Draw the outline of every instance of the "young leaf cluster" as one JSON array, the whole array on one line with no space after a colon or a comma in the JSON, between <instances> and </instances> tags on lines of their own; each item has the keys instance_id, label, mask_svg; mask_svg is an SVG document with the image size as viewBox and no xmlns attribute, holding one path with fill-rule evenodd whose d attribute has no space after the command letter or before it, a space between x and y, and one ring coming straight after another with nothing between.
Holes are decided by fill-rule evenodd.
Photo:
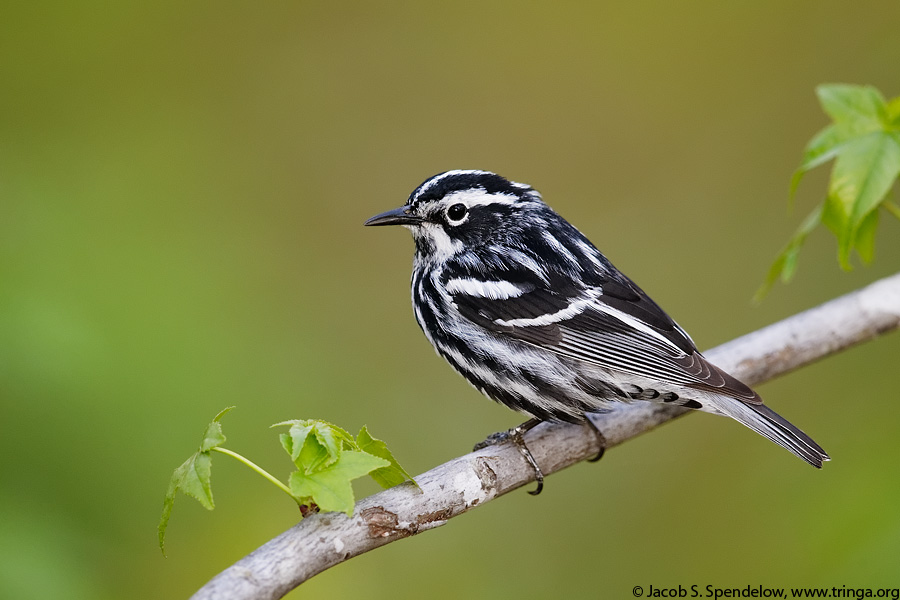
<instances>
[{"instance_id":1,"label":"young leaf cluster","mask_svg":"<svg viewBox=\"0 0 900 600\"><path fill-rule=\"evenodd\" d=\"M314 505L325 511L344 512L350 516L354 505L354 497L350 481L368 474L383 487L387 488L411 478L396 460L383 441L372 438L365 425L355 438L342 428L322 420L295 420L279 423L274 426L289 426L289 432L280 435L281 444L298 469L290 475L289 484L292 496L303 506Z\"/></svg>"},{"instance_id":2,"label":"young leaf cluster","mask_svg":"<svg viewBox=\"0 0 900 600\"><path fill-rule=\"evenodd\" d=\"M871 262L874 252L874 239L879 217L879 206L900 219L900 209L888 199L889 193L900 173L900 97L887 101L879 91L873 87L841 84L830 84L817 87L817 94L822 107L833 122L812 138L805 149L802 162L791 180L790 193L791 201L805 172L834 160L826 198L804 220L792 238L778 256L770 269L767 280L757 294L757 298L764 296L778 278L787 283L795 272L800 248L811 231L821 222L833 232L838 241L838 259L842 268L851 269L850 257L854 249L864 262Z\"/></svg>"},{"instance_id":3,"label":"young leaf cluster","mask_svg":"<svg viewBox=\"0 0 900 600\"><path fill-rule=\"evenodd\" d=\"M260 467L239 454L221 446L226 441L220 420L232 407L220 412L207 427L198 450L174 471L168 487L158 531L160 549L164 551L165 533L174 503L176 492L180 491L196 499L209 511L214 508L211 484L211 468L212 452L218 452L236 459L261 475L290 496L300 506L302 515L318 510L352 513L355 502L351 481L369 474L381 487L388 488L412 478L399 464L384 442L371 436L364 425L355 438L344 429L322 420L295 420L278 423L272 427L289 426L288 432L280 435L281 444L290 457L297 470L290 474L287 486Z\"/></svg>"}]
</instances>

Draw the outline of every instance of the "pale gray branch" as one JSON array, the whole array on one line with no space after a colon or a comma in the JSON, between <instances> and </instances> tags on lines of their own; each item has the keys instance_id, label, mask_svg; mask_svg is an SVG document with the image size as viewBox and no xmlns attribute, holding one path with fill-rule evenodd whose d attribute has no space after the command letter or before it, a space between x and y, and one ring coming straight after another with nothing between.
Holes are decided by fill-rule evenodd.
<instances>
[{"instance_id":1,"label":"pale gray branch","mask_svg":"<svg viewBox=\"0 0 900 600\"><path fill-rule=\"evenodd\" d=\"M305 580L334 565L388 543L440 526L451 518L533 481L533 472L513 445L505 444L485 448L447 462L415 478L422 491L407 483L358 501L352 518L340 513L317 514L307 518L217 575L192 597L196 599L278 599ZM750 385L756 384L900 327L900 273L844 296L727 343L704 353L711 361ZM547 475L597 454L597 439L586 427L561 424L542 424L527 434L527 444ZM668 405L639 402L620 405L615 411L592 418L607 438L608 447L622 443L690 410Z\"/></svg>"}]
</instances>

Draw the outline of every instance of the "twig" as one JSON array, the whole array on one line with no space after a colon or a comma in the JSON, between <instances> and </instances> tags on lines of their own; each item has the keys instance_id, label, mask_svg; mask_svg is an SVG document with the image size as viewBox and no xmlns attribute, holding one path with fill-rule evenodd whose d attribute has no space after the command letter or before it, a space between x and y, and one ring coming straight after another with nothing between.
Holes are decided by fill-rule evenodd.
<instances>
[{"instance_id":1,"label":"twig","mask_svg":"<svg viewBox=\"0 0 900 600\"><path fill-rule=\"evenodd\" d=\"M407 483L358 501L352 518L338 512L311 515L216 576L192 597L196 600L276 599L327 568L385 544L440 526L452 518L533 481L533 472L512 444L491 446L447 462L415 478L422 492ZM708 351L705 355L714 363L752 386L900 327L900 273ZM545 423L533 429L527 436L528 446L547 475L597 454L597 437L584 426ZM638 402L620 405L615 411L592 417L605 436L608 449L689 411L668 405Z\"/></svg>"}]
</instances>

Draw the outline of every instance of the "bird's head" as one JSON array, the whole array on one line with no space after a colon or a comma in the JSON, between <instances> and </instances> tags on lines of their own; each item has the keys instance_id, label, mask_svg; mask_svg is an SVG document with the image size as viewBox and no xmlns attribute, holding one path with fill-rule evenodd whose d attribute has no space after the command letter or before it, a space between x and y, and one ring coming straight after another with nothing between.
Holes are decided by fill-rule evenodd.
<instances>
[{"instance_id":1,"label":"bird's head","mask_svg":"<svg viewBox=\"0 0 900 600\"><path fill-rule=\"evenodd\" d=\"M542 201L539 193L528 185L510 181L494 173L477 170L452 170L433 176L416 188L409 197L405 205L370 218L364 225L402 225L411 230L419 253L423 258L445 259L467 249L475 249L490 246L519 245L515 242L529 229L546 225L547 212L554 214Z\"/></svg>"}]
</instances>

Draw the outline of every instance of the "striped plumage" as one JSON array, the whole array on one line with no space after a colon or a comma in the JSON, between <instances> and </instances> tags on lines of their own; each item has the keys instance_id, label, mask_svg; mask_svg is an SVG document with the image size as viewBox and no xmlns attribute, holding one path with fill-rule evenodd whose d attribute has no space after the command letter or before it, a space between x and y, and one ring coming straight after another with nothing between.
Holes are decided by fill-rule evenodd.
<instances>
[{"instance_id":1,"label":"striped plumage","mask_svg":"<svg viewBox=\"0 0 900 600\"><path fill-rule=\"evenodd\" d=\"M404 225L412 231L416 246L412 280L412 299L416 319L432 345L457 371L485 395L509 407L542 420L584 421L584 413L603 411L611 402L639 400L671 403L731 417L818 467L829 457L812 439L767 407L753 390L704 359L686 332L628 278L616 269L582 234L550 208L535 189L486 171L448 171L426 180L410 196L405 206L371 218L366 225Z\"/></svg>"}]
</instances>

